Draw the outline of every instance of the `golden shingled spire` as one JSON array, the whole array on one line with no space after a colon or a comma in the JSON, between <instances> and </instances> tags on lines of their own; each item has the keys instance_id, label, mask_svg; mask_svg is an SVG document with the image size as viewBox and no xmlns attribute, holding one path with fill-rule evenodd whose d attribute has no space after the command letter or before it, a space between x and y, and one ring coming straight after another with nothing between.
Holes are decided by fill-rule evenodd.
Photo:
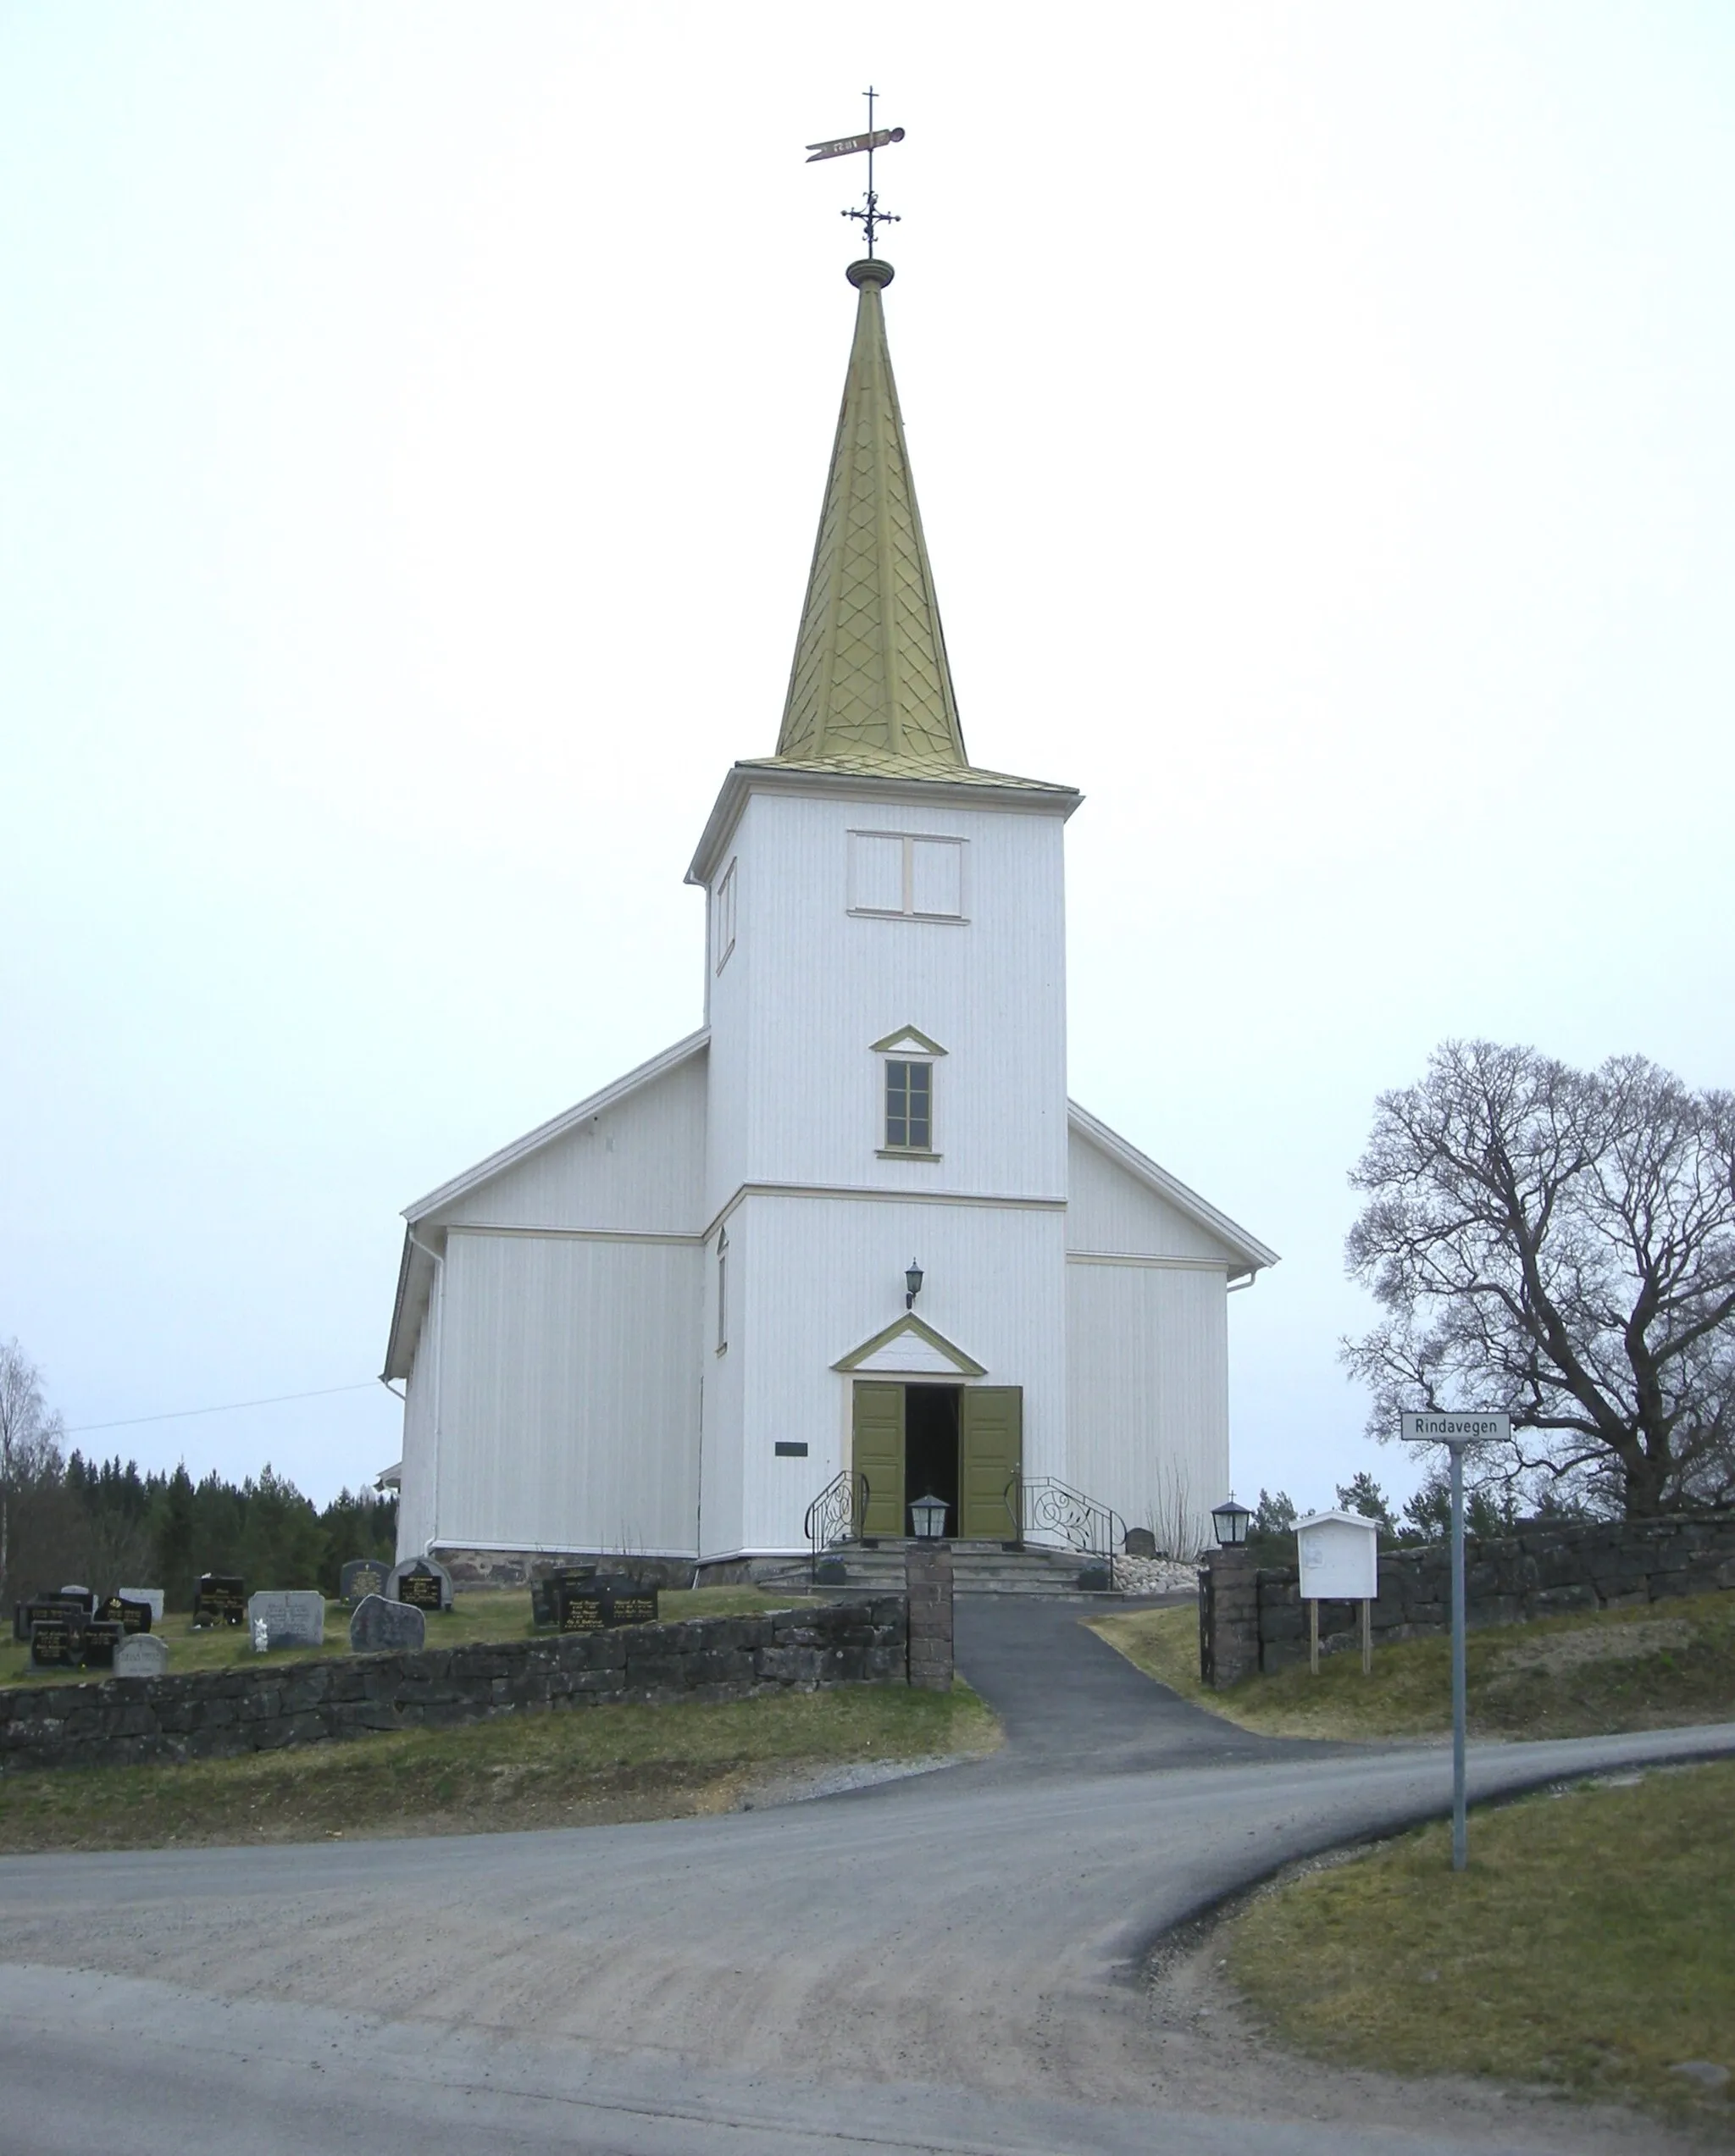
<instances>
[{"instance_id":1,"label":"golden shingled spire","mask_svg":"<svg viewBox=\"0 0 1735 2156\"><path fill-rule=\"evenodd\" d=\"M967 767L887 345L880 293L894 273L883 259L852 263L846 274L859 293L855 336L776 759L806 763L845 759L937 772Z\"/></svg>"}]
</instances>

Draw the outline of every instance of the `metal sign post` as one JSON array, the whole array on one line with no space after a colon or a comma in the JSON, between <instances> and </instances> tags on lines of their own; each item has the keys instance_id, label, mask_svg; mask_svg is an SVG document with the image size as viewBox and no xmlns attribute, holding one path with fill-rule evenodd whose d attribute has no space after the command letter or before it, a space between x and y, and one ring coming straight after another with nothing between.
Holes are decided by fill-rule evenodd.
<instances>
[{"instance_id":1,"label":"metal sign post","mask_svg":"<svg viewBox=\"0 0 1735 2156\"><path fill-rule=\"evenodd\" d=\"M1452 1869L1460 1872L1467 1868L1466 1699L1466 1572L1462 1455L1466 1446L1510 1439L1511 1422L1507 1413L1457 1415L1405 1411L1400 1418L1403 1439L1409 1444L1445 1444L1450 1455L1451 1527L1451 1671L1453 1736Z\"/></svg>"}]
</instances>

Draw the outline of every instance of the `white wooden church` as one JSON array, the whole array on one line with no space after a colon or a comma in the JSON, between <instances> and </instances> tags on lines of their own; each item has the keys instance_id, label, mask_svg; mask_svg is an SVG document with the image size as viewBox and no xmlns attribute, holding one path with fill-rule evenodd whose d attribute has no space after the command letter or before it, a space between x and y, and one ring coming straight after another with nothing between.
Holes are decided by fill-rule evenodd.
<instances>
[{"instance_id":1,"label":"white wooden church","mask_svg":"<svg viewBox=\"0 0 1735 2156\"><path fill-rule=\"evenodd\" d=\"M503 1577L548 1556L618 1551L710 1562L805 1551L809 1505L847 1472L867 1535L901 1536L918 1497L943 1499L954 1536L1012 1540L1027 1490L1055 1479L1139 1525L1170 1529L1178 1505L1201 1528L1228 1485L1227 1299L1275 1254L1067 1097L1062 834L1081 795L1067 786L973 765L962 734L886 342L882 296L894 272L877 259L847 271L859 298L846 385L776 753L729 769L686 878L707 893L704 1024L687 1039L412 1205L384 1372L406 1387L398 1552Z\"/></svg>"}]
</instances>

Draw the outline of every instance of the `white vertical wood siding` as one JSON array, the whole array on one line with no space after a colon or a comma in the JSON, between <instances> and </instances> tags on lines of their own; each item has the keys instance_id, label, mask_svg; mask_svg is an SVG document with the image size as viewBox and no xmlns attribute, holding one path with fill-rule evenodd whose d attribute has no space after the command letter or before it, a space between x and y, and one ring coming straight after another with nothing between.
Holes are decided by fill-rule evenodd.
<instances>
[{"instance_id":1,"label":"white vertical wood siding","mask_svg":"<svg viewBox=\"0 0 1735 2156\"><path fill-rule=\"evenodd\" d=\"M1192 1257L1244 1269L1245 1262L1224 1243L1133 1175L1074 1128L1069 1136L1068 1250L1156 1256Z\"/></svg>"},{"instance_id":2,"label":"white vertical wood siding","mask_svg":"<svg viewBox=\"0 0 1735 2156\"><path fill-rule=\"evenodd\" d=\"M424 1239L437 1226L476 1223L697 1233L702 1227L706 1113L706 1055L701 1052L490 1178L418 1225Z\"/></svg>"},{"instance_id":3,"label":"white vertical wood siding","mask_svg":"<svg viewBox=\"0 0 1735 2156\"><path fill-rule=\"evenodd\" d=\"M751 796L718 873L736 861L736 946L710 988L711 1067L707 1213L712 1217L743 1183L773 1183L1064 1198L1067 1171L1062 828L1057 815L776 794ZM850 913L848 835L852 828L921 833L964 841L964 923L875 917ZM883 1159L883 1065L871 1044L912 1024L945 1049L935 1072L935 1163Z\"/></svg>"},{"instance_id":4,"label":"white vertical wood siding","mask_svg":"<svg viewBox=\"0 0 1735 2156\"><path fill-rule=\"evenodd\" d=\"M1163 1547L1178 1504L1188 1515L1195 1544L1207 1538L1209 1510L1228 1489L1227 1276L1222 1270L1150 1265L1092 1263L1074 1259L1067 1264L1068 1437L1067 1481L1119 1511L1129 1527L1152 1527Z\"/></svg>"},{"instance_id":5,"label":"white vertical wood siding","mask_svg":"<svg viewBox=\"0 0 1735 2156\"><path fill-rule=\"evenodd\" d=\"M397 1521L397 1555L401 1561L424 1555L431 1545L435 1527L436 1450L436 1410L440 1344L438 1272L430 1295L411 1371L405 1386L402 1450Z\"/></svg>"},{"instance_id":6,"label":"white vertical wood siding","mask_svg":"<svg viewBox=\"0 0 1735 2156\"><path fill-rule=\"evenodd\" d=\"M699 1349L704 1264L697 1244L456 1231L448 1239L442 1323L446 1333L435 1541L446 1545L696 1554L699 1465Z\"/></svg>"},{"instance_id":7,"label":"white vertical wood siding","mask_svg":"<svg viewBox=\"0 0 1735 2156\"><path fill-rule=\"evenodd\" d=\"M867 1200L751 1196L731 1216L731 1245L753 1253L741 1273L736 1333L724 1361L739 1361L742 1394L740 1527L712 1516L707 1465L706 1534L707 1554L804 1548L801 1521L809 1501L848 1460L852 1378L830 1366L904 1313L904 1272L913 1255L925 1269L917 1314L985 1367L982 1383L1023 1388L1025 1468L1031 1474L1065 1473L1064 1214L1057 1209L904 1204ZM777 1458L778 1439L806 1440L807 1459Z\"/></svg>"}]
</instances>

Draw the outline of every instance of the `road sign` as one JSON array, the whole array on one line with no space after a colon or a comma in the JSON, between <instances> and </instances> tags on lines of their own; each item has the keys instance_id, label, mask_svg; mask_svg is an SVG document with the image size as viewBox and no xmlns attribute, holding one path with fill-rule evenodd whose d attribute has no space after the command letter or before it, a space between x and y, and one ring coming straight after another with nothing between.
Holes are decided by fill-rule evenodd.
<instances>
[{"instance_id":1,"label":"road sign","mask_svg":"<svg viewBox=\"0 0 1735 2156\"><path fill-rule=\"evenodd\" d=\"M806 161L815 162L862 152L870 152L904 139L906 131L901 128L878 129L846 137L806 146L810 153Z\"/></svg>"},{"instance_id":2,"label":"road sign","mask_svg":"<svg viewBox=\"0 0 1735 2156\"><path fill-rule=\"evenodd\" d=\"M1505 1412L1457 1414L1427 1411L1403 1411L1401 1415L1401 1437L1405 1443L1444 1444L1450 1446L1510 1441L1511 1432L1510 1414Z\"/></svg>"}]
</instances>

